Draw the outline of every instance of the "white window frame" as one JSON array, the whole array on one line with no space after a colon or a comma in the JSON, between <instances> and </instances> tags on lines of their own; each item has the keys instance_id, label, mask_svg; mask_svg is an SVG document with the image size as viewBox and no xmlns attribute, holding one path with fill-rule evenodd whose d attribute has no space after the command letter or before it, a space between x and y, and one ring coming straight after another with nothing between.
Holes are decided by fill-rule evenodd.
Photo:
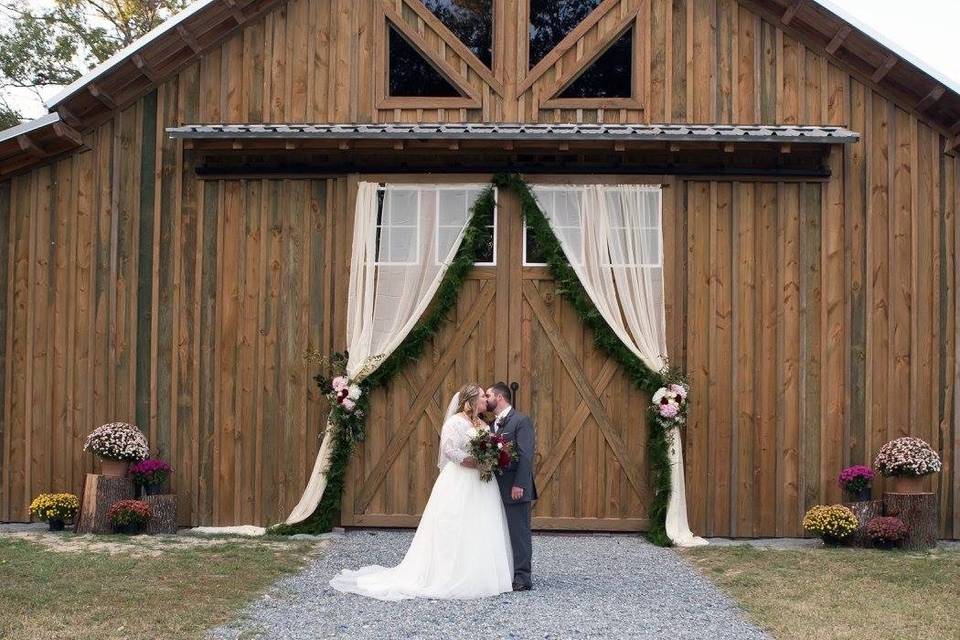
<instances>
[{"instance_id":1,"label":"white window frame","mask_svg":"<svg viewBox=\"0 0 960 640\"><path fill-rule=\"evenodd\" d=\"M499 209L498 194L498 188L494 185L493 190L494 200L493 229L493 258L492 262L475 262L473 266L495 266L497 263L497 249L498 213ZM454 191L475 189L481 192L489 185L482 184L465 183L461 184L439 185L430 185L430 188L436 188L437 200L435 210L439 215L439 192L445 190ZM459 228L458 226L448 225L439 225L439 219L436 228L436 243L439 247L439 234L441 229ZM467 204L465 213L469 222L470 210L470 205ZM490 228L488 225L483 228Z\"/></svg>"},{"instance_id":2,"label":"white window frame","mask_svg":"<svg viewBox=\"0 0 960 640\"><path fill-rule=\"evenodd\" d=\"M660 192L658 212L659 227L644 226L640 228L646 231L661 231L657 235L659 263L649 264L615 263L608 258L602 264L606 266L655 269L663 267L664 254L662 230L663 220L663 210L662 185L643 185L651 190ZM540 267L547 266L547 263L535 262L529 262L527 254L527 239L528 227L526 219L524 219L523 242L523 266ZM586 185L530 185L534 187L539 187L554 191L582 191ZM610 185L602 187L606 191L611 191L626 186L634 185ZM611 229L626 229L622 225L611 225ZM558 229L567 229L574 228L569 226L559 226ZM581 217L581 227L583 222Z\"/></svg>"},{"instance_id":3,"label":"white window frame","mask_svg":"<svg viewBox=\"0 0 960 640\"><path fill-rule=\"evenodd\" d=\"M416 239L420 237L423 190L434 190L434 215L439 216L440 196L440 191L467 191L476 190L482 192L488 185L479 183L437 184L391 183L380 183L377 189L378 196L377 201L379 208L380 204L380 194L386 194L388 189L395 191L416 191L418 200L416 221L415 225L381 225L382 209L378 211L378 223L376 227L380 241L375 248L376 254L376 265L391 266L414 266L420 264L421 243L418 241L415 246L414 262L383 261L379 259L380 255L380 248L385 234L393 227L408 229L415 229ZM477 262L474 266L493 266L497 265L498 249L498 217L499 210L498 189L494 187L493 249L493 262ZM441 225L438 218L435 228L435 242L438 247L441 229L460 228L454 225ZM466 215L470 213L468 204ZM438 255L436 264L440 263Z\"/></svg>"},{"instance_id":4,"label":"white window frame","mask_svg":"<svg viewBox=\"0 0 960 640\"><path fill-rule=\"evenodd\" d=\"M420 220L421 200L422 196L419 189L417 195L417 213L415 225L385 225L381 224L383 212L379 194L386 194L388 184L379 184L377 190L378 218L376 226L377 230L375 252L375 266L414 266L420 264L420 241L415 242L414 260L410 262L405 262L389 260L385 261L380 259L381 249L385 232L393 228L415 229L415 239L420 237ZM400 191L413 189L404 189L405 185L389 185L391 189ZM386 196L382 201L386 203Z\"/></svg>"}]
</instances>

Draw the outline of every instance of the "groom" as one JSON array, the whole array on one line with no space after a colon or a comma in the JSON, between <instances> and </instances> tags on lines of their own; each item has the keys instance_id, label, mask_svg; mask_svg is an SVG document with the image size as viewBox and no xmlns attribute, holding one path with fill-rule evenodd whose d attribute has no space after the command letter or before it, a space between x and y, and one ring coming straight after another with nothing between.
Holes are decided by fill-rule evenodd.
<instances>
[{"instance_id":1,"label":"groom","mask_svg":"<svg viewBox=\"0 0 960 640\"><path fill-rule=\"evenodd\" d=\"M525 591L532 589L531 569L532 559L531 515L531 501L538 498L533 476L533 464L535 444L534 425L529 417L513 409L510 403L511 392L505 383L498 382L486 391L487 410L495 414L496 418L491 428L494 432L512 441L518 454L518 460L514 462L497 478L505 508L513 554L514 566L513 591Z\"/></svg>"}]
</instances>

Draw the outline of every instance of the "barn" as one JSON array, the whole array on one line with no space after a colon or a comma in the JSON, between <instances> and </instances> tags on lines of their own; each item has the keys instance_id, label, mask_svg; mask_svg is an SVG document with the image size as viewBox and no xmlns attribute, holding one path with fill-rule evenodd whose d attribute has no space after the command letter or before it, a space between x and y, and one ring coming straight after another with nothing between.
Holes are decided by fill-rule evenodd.
<instances>
[{"instance_id":1,"label":"barn","mask_svg":"<svg viewBox=\"0 0 960 640\"><path fill-rule=\"evenodd\" d=\"M308 354L344 350L355 207L363 183L416 194L464 193L506 171L549 193L593 185L644 185L658 189L666 340L672 363L686 370L693 395L683 446L689 525L700 535L747 537L799 535L806 508L842 500L836 474L848 464L870 464L879 446L898 435L918 435L938 450L945 467L925 481L938 498L942 536L960 538L960 443L956 411L959 88L820 0L201 0L49 101L49 115L0 133L0 521L25 521L32 496L51 489L78 492L98 463L80 447L96 425L121 419L141 426L156 454L172 462L181 525L271 524L285 520L311 477L328 408ZM466 380L514 382L517 403L537 424L535 529L646 531L651 494L644 396L597 346L538 254L515 193L500 189L481 258L466 278L451 314L420 356L372 397L366 437L349 461L339 518L345 526L415 527L436 473L437 428L449 396ZM415 221L380 218L378 239L401 237Z\"/></svg>"}]
</instances>

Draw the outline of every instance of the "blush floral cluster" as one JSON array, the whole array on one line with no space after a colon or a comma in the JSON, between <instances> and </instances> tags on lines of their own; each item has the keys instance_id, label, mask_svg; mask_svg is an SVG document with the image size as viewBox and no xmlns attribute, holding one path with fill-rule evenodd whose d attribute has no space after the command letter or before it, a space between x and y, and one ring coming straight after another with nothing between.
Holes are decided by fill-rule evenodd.
<instances>
[{"instance_id":1,"label":"blush floral cluster","mask_svg":"<svg viewBox=\"0 0 960 640\"><path fill-rule=\"evenodd\" d=\"M134 425L121 422L115 422L100 426L89 435L82 450L92 452L102 458L111 460L136 462L148 458L149 452L147 440L143 433Z\"/></svg>"},{"instance_id":2,"label":"blush floral cluster","mask_svg":"<svg viewBox=\"0 0 960 640\"><path fill-rule=\"evenodd\" d=\"M670 428L676 426L683 426L686 422L688 389L684 383L671 383L658 389L652 397L650 409L658 423L662 428Z\"/></svg>"},{"instance_id":3,"label":"blush floral cluster","mask_svg":"<svg viewBox=\"0 0 960 640\"><path fill-rule=\"evenodd\" d=\"M912 476L917 477L939 472L942 468L942 463L937 453L923 439L912 437L901 437L887 443L879 450L874 463L875 468L885 477L898 476Z\"/></svg>"}]
</instances>

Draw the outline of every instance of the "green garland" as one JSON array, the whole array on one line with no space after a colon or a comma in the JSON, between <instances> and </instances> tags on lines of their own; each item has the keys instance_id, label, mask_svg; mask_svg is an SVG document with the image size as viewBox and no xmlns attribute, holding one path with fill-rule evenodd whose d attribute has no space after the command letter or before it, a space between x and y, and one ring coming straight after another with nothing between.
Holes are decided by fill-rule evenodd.
<instances>
[{"instance_id":1,"label":"green garland","mask_svg":"<svg viewBox=\"0 0 960 640\"><path fill-rule=\"evenodd\" d=\"M660 388L671 382L680 381L680 377L673 373L653 371L625 346L608 325L585 291L575 271L569 264L557 239L529 187L517 174L501 174L494 177L494 185L512 191L518 196L526 223L532 231L538 247L559 287L560 295L568 301L587 326L592 330L595 345L619 364L633 383L651 397ZM648 449L653 488L653 496L649 508L649 529L646 535L651 542L660 546L672 546L665 529L666 514L671 490L668 433L654 412L646 412L649 428Z\"/></svg>"},{"instance_id":2,"label":"green garland","mask_svg":"<svg viewBox=\"0 0 960 640\"><path fill-rule=\"evenodd\" d=\"M496 205L493 187L488 187L475 202L462 244L442 280L430 309L395 352L361 384L363 393L354 415L334 409L331 415L333 446L326 490L315 512L303 522L293 525L277 525L269 529L270 534L321 533L331 530L339 512L346 469L356 442L363 439L363 422L367 414L370 391L389 383L404 367L420 358L428 342L437 332L456 303L466 277L473 268L482 221L490 218ZM564 255L558 241L527 184L516 174L501 174L494 177L493 185L501 189L513 191L520 199L523 214L564 297L593 332L595 345L619 364L637 387L651 396L661 387L681 379L675 372L657 372L650 369L623 344L596 309ZM649 509L649 530L646 537L653 543L662 546L672 545L665 531L666 510L670 495L669 445L665 426L652 411L647 413L649 432L648 448L653 487L653 497Z\"/></svg>"},{"instance_id":3,"label":"green garland","mask_svg":"<svg viewBox=\"0 0 960 640\"><path fill-rule=\"evenodd\" d=\"M314 513L304 521L293 525L279 524L269 528L268 533L276 535L329 533L339 513L346 470L356 442L363 440L363 424L368 413L370 393L376 388L385 386L404 368L421 357L429 340L436 334L448 315L454 308L465 280L473 268L476 261L479 236L485 223L484 215L492 212L495 206L494 190L491 185L483 191L471 209L471 216L460 247L442 279L430 308L397 349L369 376L361 383L362 393L356 412L348 413L337 407L332 410L330 419L333 441L325 491ZM318 375L317 383L323 387Z\"/></svg>"}]
</instances>

